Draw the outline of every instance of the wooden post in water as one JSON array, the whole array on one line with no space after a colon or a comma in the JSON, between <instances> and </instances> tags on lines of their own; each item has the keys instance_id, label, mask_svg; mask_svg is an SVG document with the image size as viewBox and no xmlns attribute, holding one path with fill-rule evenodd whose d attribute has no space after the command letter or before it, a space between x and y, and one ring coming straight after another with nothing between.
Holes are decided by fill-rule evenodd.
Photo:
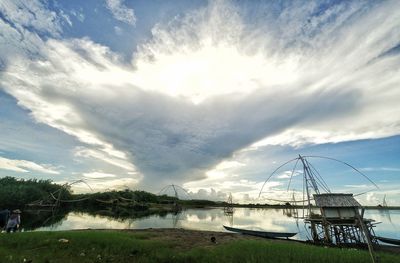
<instances>
[{"instance_id":1,"label":"wooden post in water","mask_svg":"<svg viewBox=\"0 0 400 263\"><path fill-rule=\"evenodd\" d=\"M367 242L369 252L373 263L376 263L376 258L373 247L372 242L370 235L370 233L364 223L363 219L359 213L358 209L357 211L356 209L356 215L359 222L358 222L361 228L363 234Z\"/></svg>"}]
</instances>

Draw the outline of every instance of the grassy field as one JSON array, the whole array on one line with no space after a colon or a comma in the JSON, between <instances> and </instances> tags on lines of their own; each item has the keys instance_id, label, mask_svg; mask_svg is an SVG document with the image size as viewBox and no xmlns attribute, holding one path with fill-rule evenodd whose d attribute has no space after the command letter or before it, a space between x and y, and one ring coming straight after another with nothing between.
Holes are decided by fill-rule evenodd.
<instances>
[{"instance_id":1,"label":"grassy field","mask_svg":"<svg viewBox=\"0 0 400 263\"><path fill-rule=\"evenodd\" d=\"M368 251L318 247L297 243L272 241L256 239L230 239L225 242L214 244L207 241L197 243L193 240L185 242L186 237L182 234L173 234L179 238L169 237L166 231L162 235L158 232L114 231L69 231L65 232L31 232L8 234L0 234L0 262L30 262L34 263L65 262L83 263L88 262L220 262L330 262L352 263L360 262L370 262ZM400 255L381 253L378 255L381 262L400 262ZM204 238L189 233L190 239Z\"/></svg>"}]
</instances>

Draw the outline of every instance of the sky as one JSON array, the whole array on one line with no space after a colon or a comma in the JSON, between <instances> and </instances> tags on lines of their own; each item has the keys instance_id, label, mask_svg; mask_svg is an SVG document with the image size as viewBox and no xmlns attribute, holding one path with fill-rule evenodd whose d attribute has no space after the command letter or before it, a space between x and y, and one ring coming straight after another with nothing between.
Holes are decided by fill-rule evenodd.
<instances>
[{"instance_id":1,"label":"sky","mask_svg":"<svg viewBox=\"0 0 400 263\"><path fill-rule=\"evenodd\" d=\"M319 158L309 159L327 183L331 191L360 194L357 198L362 204L380 205L385 195L388 205L400 205L400 14L398 1L194 1L172 0L138 1L118 0L56 1L34 0L0 0L0 177L11 176L26 179L49 179L58 183L69 183L83 179L92 189L85 184L73 184L74 192L139 189L157 193L167 185L174 184L184 188L194 197L225 201L231 192L235 202L260 203L271 199L286 200L294 193L298 199L302 197L302 168L292 162L278 170L267 182L259 199L261 188L272 172L282 164L299 156L325 156L343 161L357 168L362 174L341 163ZM374 186L363 175L367 176L379 187Z\"/></svg>"}]
</instances>

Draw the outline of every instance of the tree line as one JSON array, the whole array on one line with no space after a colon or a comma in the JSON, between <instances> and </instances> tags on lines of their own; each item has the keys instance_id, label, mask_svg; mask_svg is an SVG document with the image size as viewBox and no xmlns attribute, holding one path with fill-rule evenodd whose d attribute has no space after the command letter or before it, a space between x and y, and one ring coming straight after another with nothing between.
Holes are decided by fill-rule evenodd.
<instances>
[{"instance_id":1,"label":"tree line","mask_svg":"<svg viewBox=\"0 0 400 263\"><path fill-rule=\"evenodd\" d=\"M205 206L210 206L215 205L215 202L206 200L180 200L175 197L164 195L158 195L140 190L130 190L128 189L120 191L112 190L113 191L79 194L74 194L69 186L57 184L49 180L27 179L20 179L9 177L0 178L0 209L7 209L24 208L26 205L34 203L47 204L54 204L58 198L60 206L67 207L88 207L122 206L126 206L141 210L147 209L147 204L164 204L179 203L183 205Z\"/></svg>"},{"instance_id":2,"label":"tree line","mask_svg":"<svg viewBox=\"0 0 400 263\"><path fill-rule=\"evenodd\" d=\"M6 176L8 177L0 178L0 209L12 209L24 207L25 205L38 200L43 200L46 202L51 202L52 196L48 193L53 193L58 191L63 190L63 198L71 198L72 194L70 189L65 188L61 185L55 184L50 180L26 179L19 179L12 177Z\"/></svg>"}]
</instances>

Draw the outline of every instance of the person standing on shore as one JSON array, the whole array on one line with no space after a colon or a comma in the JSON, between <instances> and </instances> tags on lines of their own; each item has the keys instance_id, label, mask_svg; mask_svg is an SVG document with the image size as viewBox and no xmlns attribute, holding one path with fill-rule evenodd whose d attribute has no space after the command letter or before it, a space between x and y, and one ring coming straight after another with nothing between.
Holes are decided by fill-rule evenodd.
<instances>
[{"instance_id":1,"label":"person standing on shore","mask_svg":"<svg viewBox=\"0 0 400 263\"><path fill-rule=\"evenodd\" d=\"M21 211L18 209L14 210L13 210L8 220L6 227L6 232L9 233L12 231L12 232L16 232L19 227L21 222L21 218L20 217Z\"/></svg>"}]
</instances>

